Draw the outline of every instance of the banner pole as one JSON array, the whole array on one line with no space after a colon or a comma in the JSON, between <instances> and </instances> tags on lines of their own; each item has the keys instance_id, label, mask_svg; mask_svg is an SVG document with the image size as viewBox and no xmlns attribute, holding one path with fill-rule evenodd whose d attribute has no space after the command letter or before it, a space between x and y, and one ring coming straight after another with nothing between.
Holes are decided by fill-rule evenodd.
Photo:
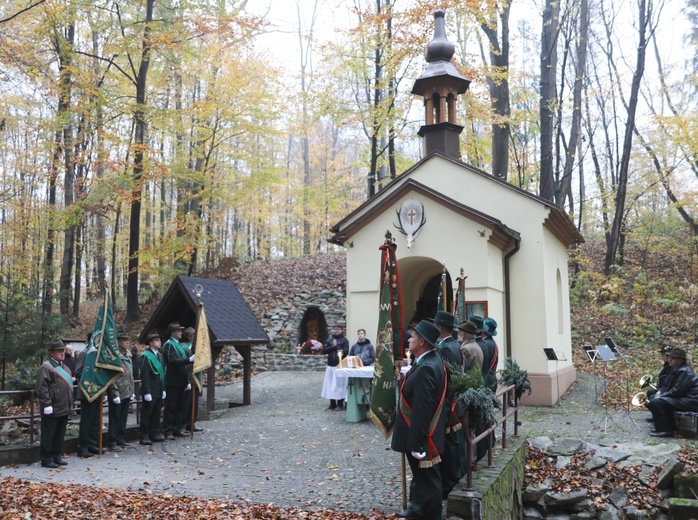
<instances>
[{"instance_id":1,"label":"banner pole","mask_svg":"<svg viewBox=\"0 0 698 520\"><path fill-rule=\"evenodd\" d=\"M98 397L99 401L99 423L98 421L99 429L99 433L98 446L99 456L102 457L103 441L103 404L103 399L101 395Z\"/></svg>"},{"instance_id":2,"label":"banner pole","mask_svg":"<svg viewBox=\"0 0 698 520\"><path fill-rule=\"evenodd\" d=\"M194 438L195 417L196 397L197 385L195 380L197 375L193 371L193 365L192 367L191 402L191 404L190 440ZM201 291L198 285L195 290L198 292L196 293L197 299L197 313L195 325L195 330L192 347L192 353L196 352L196 341L198 336L198 332L201 313Z\"/></svg>"},{"instance_id":3,"label":"banner pole","mask_svg":"<svg viewBox=\"0 0 698 520\"><path fill-rule=\"evenodd\" d=\"M406 475L406 457L405 453L401 453L401 476L402 498L402 509L405 510L407 509L407 498Z\"/></svg>"}]
</instances>

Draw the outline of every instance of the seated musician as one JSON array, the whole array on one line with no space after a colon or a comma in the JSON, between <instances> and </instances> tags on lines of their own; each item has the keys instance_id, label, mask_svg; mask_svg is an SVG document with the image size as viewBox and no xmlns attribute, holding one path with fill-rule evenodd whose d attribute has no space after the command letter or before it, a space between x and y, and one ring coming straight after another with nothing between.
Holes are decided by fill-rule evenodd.
<instances>
[{"instance_id":1,"label":"seated musician","mask_svg":"<svg viewBox=\"0 0 698 520\"><path fill-rule=\"evenodd\" d=\"M653 398L647 404L653 417L655 428L650 431L650 435L657 437L673 437L675 429L674 411L698 411L698 378L686 360L686 352L680 348L673 348L669 354L669 362L672 368L666 386L658 390Z\"/></svg>"}]
</instances>

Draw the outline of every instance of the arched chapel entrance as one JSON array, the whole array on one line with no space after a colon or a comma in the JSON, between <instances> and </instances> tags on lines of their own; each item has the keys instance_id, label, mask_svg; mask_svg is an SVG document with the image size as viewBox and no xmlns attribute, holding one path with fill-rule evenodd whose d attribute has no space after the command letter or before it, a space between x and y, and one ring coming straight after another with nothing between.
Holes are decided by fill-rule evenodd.
<instances>
[{"instance_id":1,"label":"arched chapel entrance","mask_svg":"<svg viewBox=\"0 0 698 520\"><path fill-rule=\"evenodd\" d=\"M409 257L398 260L398 268L401 280L403 309L403 318L407 324L413 318L418 321L435 316L437 309L438 295L441 288L441 281L443 269L443 264L432 258L424 257ZM447 269L446 276L448 309L452 309L453 295L453 287L451 277Z\"/></svg>"}]
</instances>

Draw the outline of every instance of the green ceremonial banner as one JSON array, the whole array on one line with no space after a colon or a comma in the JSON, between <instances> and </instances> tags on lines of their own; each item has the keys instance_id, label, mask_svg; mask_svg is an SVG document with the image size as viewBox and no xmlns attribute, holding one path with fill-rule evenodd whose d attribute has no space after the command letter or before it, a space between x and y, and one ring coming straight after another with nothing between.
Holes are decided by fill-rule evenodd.
<instances>
[{"instance_id":1,"label":"green ceremonial banner","mask_svg":"<svg viewBox=\"0 0 698 520\"><path fill-rule=\"evenodd\" d=\"M400 285L395 254L396 244L389 238L380 248L382 252L381 263L381 286L379 302L379 314L375 364L370 407L370 417L387 438L391 433L396 419L397 404L396 391L396 376L402 363L403 326L402 318Z\"/></svg>"},{"instance_id":2,"label":"green ceremonial banner","mask_svg":"<svg viewBox=\"0 0 698 520\"><path fill-rule=\"evenodd\" d=\"M81 390L89 402L93 402L106 390L109 385L123 373L123 368L120 355L111 299L108 296L109 289L105 286L104 302L100 307L87 349L86 359L79 383Z\"/></svg>"},{"instance_id":3,"label":"green ceremonial banner","mask_svg":"<svg viewBox=\"0 0 698 520\"><path fill-rule=\"evenodd\" d=\"M467 320L467 311L465 301L465 277L462 269L461 268L461 276L457 278L458 285L457 290L455 305L454 315L456 316L457 324L458 325Z\"/></svg>"}]
</instances>

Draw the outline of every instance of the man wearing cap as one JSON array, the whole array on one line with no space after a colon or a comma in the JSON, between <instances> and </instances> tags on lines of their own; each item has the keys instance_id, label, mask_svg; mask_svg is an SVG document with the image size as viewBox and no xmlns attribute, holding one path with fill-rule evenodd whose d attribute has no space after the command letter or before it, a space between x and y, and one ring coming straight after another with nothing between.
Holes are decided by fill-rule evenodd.
<instances>
[{"instance_id":1,"label":"man wearing cap","mask_svg":"<svg viewBox=\"0 0 698 520\"><path fill-rule=\"evenodd\" d=\"M650 387L647 391L647 398L652 399L658 391L667 390L666 386L668 382L672 368L670 362L669 354L673 348L667 345L666 345L659 349L663 366L661 370L657 375L656 385L654 383L654 388ZM652 423L653 419L646 419Z\"/></svg>"},{"instance_id":2,"label":"man wearing cap","mask_svg":"<svg viewBox=\"0 0 698 520\"><path fill-rule=\"evenodd\" d=\"M647 405L653 417L655 427L650 432L650 436L661 437L673 437L675 428L674 411L698 411L698 378L686 361L686 352L680 348L673 348L669 354L669 362L672 368L665 390L659 390Z\"/></svg>"},{"instance_id":3,"label":"man wearing cap","mask_svg":"<svg viewBox=\"0 0 698 520\"><path fill-rule=\"evenodd\" d=\"M162 354L165 371L165 381L167 397L165 401L165 407L163 415L163 432L167 440L173 440L177 437L183 437L187 435L183 432L184 422L185 392L191 391L191 384L186 366L193 364L194 356L187 352L180 343L184 329L177 321L168 325L169 338L162 347Z\"/></svg>"},{"instance_id":4,"label":"man wearing cap","mask_svg":"<svg viewBox=\"0 0 698 520\"><path fill-rule=\"evenodd\" d=\"M483 354L482 367L482 373L484 379L489 375L489 368L491 364L492 358L489 346L484 340L483 333L482 334L484 318L475 315L470 317L469 321L474 325L477 331L475 338L476 343L480 348Z\"/></svg>"},{"instance_id":5,"label":"man wearing cap","mask_svg":"<svg viewBox=\"0 0 698 520\"><path fill-rule=\"evenodd\" d=\"M490 358L488 371L485 377L485 385L496 393L497 385L496 373L498 364L498 347L493 337L497 335L497 323L493 318L489 317L484 319L481 327L483 344L486 345Z\"/></svg>"},{"instance_id":6,"label":"man wearing cap","mask_svg":"<svg viewBox=\"0 0 698 520\"><path fill-rule=\"evenodd\" d=\"M439 329L427 320L423 320L413 327L408 349L415 359L412 367L400 383L398 409L391 445L394 451L405 453L413 475L410 488L408 509L397 512L398 517L415 519L440 520L442 508L441 474L438 467L444 447L446 417L443 412L446 390L446 370L441 359L436 352L436 345L439 335Z\"/></svg>"},{"instance_id":7,"label":"man wearing cap","mask_svg":"<svg viewBox=\"0 0 698 520\"><path fill-rule=\"evenodd\" d=\"M68 464L61 457L63 442L69 416L72 410L72 393L73 385L71 372L63 363L65 355L65 346L61 340L53 340L48 347L49 358L40 367L37 374L36 387L36 392L40 405L41 426L40 455L42 467L57 468Z\"/></svg>"},{"instance_id":8,"label":"man wearing cap","mask_svg":"<svg viewBox=\"0 0 698 520\"><path fill-rule=\"evenodd\" d=\"M195 425L198 414L198 403L200 392L199 388L202 388L203 379L202 372L195 374L188 370L189 383L191 384L191 390L185 392L184 410L183 415L185 428L182 432L186 434L191 431L200 432L204 429ZM184 329L182 346L190 356L194 354L193 341L195 333L195 329L191 326ZM194 425L192 425L191 409L192 407L191 399L195 398L194 411ZM194 377L198 381L199 385L195 384Z\"/></svg>"},{"instance_id":9,"label":"man wearing cap","mask_svg":"<svg viewBox=\"0 0 698 520\"><path fill-rule=\"evenodd\" d=\"M461 417L464 411L454 399L453 392L448 391L445 402L446 426L445 446L442 455L442 461L439 467L441 473L442 489L442 499L446 499L454 487L466 473L466 451L464 434L461 424ZM455 316L447 311L438 311L432 321L439 330L439 336L437 342L437 352L447 366L452 365L460 368L465 371L469 368L465 363L465 358L452 334L455 324Z\"/></svg>"},{"instance_id":10,"label":"man wearing cap","mask_svg":"<svg viewBox=\"0 0 698 520\"><path fill-rule=\"evenodd\" d=\"M143 398L140 420L140 445L150 445L154 442L160 442L165 440L160 428L160 420L162 401L166 396L165 387L165 376L162 355L159 351L161 346L161 337L156 331L152 331L146 337L147 348L141 357L140 365L141 381L140 391Z\"/></svg>"},{"instance_id":11,"label":"man wearing cap","mask_svg":"<svg viewBox=\"0 0 698 520\"><path fill-rule=\"evenodd\" d=\"M467 320L460 323L458 327L459 331L459 340L461 343L461 350L465 358L466 366L470 369L476 366L482 369L483 361L483 351L477 343L475 339L478 334L478 329L472 321Z\"/></svg>"},{"instance_id":12,"label":"man wearing cap","mask_svg":"<svg viewBox=\"0 0 698 520\"><path fill-rule=\"evenodd\" d=\"M124 373L108 387L108 407L109 421L107 445L110 450L120 451L122 447L129 446L125 438L127 419L132 397L134 393L134 386L133 367L130 358L128 334L123 330L117 330L119 352Z\"/></svg>"}]
</instances>

